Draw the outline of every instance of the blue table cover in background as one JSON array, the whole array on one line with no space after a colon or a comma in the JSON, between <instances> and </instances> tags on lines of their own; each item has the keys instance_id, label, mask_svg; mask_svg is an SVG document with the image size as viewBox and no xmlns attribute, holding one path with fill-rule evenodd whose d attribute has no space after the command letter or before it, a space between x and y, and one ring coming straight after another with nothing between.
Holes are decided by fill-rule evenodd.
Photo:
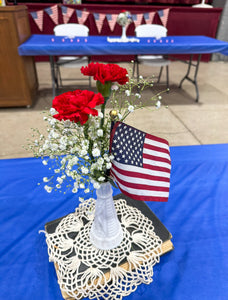
<instances>
[{"instance_id":1,"label":"blue table cover in background","mask_svg":"<svg viewBox=\"0 0 228 300\"><path fill-rule=\"evenodd\" d=\"M120 55L127 54L125 55L148 54L192 54L213 53L218 52L228 56L228 43L212 38L204 36L170 36L157 40L154 38L137 38L141 41L139 43L135 42L121 43L117 42L113 43L107 42L107 36L100 36L78 37L73 39L50 35L32 35L29 39L18 47L18 51L20 55L34 56L39 55L52 55L50 56L59 55Z\"/></svg>"},{"instance_id":2,"label":"blue table cover in background","mask_svg":"<svg viewBox=\"0 0 228 300\"><path fill-rule=\"evenodd\" d=\"M189 146L183 147L171 147L171 154L172 164L170 197L167 203L147 202L150 207L172 233L175 250L161 257L161 262L154 267L154 281L149 285L141 284L134 293L123 299L130 300L136 299L177 300L228 300L228 156L228 144L220 145ZM43 177L47 176L48 168L42 165L40 159L31 158L19 159L0 160L0 237L1 241L0 252L0 299L15 300L58 300L62 299L57 281L53 263L49 263L44 233L38 233L44 229L45 223L73 212L78 203L78 194L67 193L63 194L56 192L49 194L37 183L42 181ZM114 194L119 192L115 189Z\"/></svg>"}]
</instances>

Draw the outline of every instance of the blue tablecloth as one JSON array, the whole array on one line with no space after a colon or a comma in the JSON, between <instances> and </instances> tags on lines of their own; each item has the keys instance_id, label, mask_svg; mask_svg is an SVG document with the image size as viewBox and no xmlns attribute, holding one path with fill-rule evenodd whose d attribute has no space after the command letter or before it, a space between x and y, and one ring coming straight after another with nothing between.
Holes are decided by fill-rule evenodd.
<instances>
[{"instance_id":1,"label":"blue tablecloth","mask_svg":"<svg viewBox=\"0 0 228 300\"><path fill-rule=\"evenodd\" d=\"M228 43L205 36L170 36L157 40L153 38L139 38L141 42L117 43L109 43L106 36L101 36L77 37L72 39L61 37L57 37L53 35L32 35L27 41L18 47L18 51L20 55L34 56L39 55L51 55L49 56L58 55L122 55L151 54L192 54L213 53L218 52L228 56Z\"/></svg>"},{"instance_id":2,"label":"blue tablecloth","mask_svg":"<svg viewBox=\"0 0 228 300\"><path fill-rule=\"evenodd\" d=\"M161 257L161 262L154 267L154 281L149 285L140 285L136 291L124 299L193 300L226 300L228 296L228 207L227 203L228 195L228 144L218 145L171 147L172 168L170 197L168 203L147 203L150 207L172 233L175 250ZM0 160L0 223L0 235L1 239L0 256L0 299L15 300L57 300L62 298L57 282L53 263L49 263L44 234L38 231L44 229L45 223L65 215L73 211L78 204L78 194L46 193L42 187L37 185L48 172L47 167L42 165L40 159L28 158L18 159ZM120 192L115 189L114 194Z\"/></svg>"}]
</instances>

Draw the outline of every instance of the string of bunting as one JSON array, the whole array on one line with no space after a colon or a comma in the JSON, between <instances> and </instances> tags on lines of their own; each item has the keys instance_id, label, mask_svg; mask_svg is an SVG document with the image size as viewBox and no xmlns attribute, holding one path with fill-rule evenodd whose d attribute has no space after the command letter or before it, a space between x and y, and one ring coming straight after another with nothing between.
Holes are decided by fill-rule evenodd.
<instances>
[{"instance_id":1,"label":"string of bunting","mask_svg":"<svg viewBox=\"0 0 228 300\"><path fill-rule=\"evenodd\" d=\"M117 20L118 14L114 14L92 13L87 11L75 9L62 5L60 6L64 24L67 24L75 12L79 24L84 24L91 13L95 17L94 18L98 32L101 33L101 32L105 18L107 19L109 26L111 31L113 31ZM156 13L157 13L160 18L162 25L166 27L167 25L169 14L170 9L169 8L151 12L136 14L132 14L132 19L135 26L136 27L142 24L144 18L146 24L152 24ZM46 13L57 26L59 23L58 4L57 4L42 10L30 12L30 14L40 31L43 31L43 27L44 13Z\"/></svg>"}]
</instances>

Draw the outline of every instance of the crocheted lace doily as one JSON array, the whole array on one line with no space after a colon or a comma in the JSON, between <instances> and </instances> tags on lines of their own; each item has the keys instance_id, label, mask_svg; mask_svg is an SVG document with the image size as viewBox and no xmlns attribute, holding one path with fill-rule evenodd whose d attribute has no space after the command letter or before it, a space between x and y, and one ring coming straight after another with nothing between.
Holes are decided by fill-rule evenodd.
<instances>
[{"instance_id":1,"label":"crocheted lace doily","mask_svg":"<svg viewBox=\"0 0 228 300\"><path fill-rule=\"evenodd\" d=\"M129 206L124 199L115 200L115 207L123 229L123 240L119 246L110 250L101 250L92 245L90 241L89 235L94 216L95 200L89 199L79 206L74 213L70 214L62 219L58 225L54 233L49 233L45 232L48 249L49 259L55 263L58 280L62 293L65 293L76 300L86 296L90 299L121 299L136 290L137 286L142 283L148 284L152 282L153 270L153 266L160 261L161 249L162 240L155 234L152 222L146 217L136 208Z\"/></svg>"}]
</instances>

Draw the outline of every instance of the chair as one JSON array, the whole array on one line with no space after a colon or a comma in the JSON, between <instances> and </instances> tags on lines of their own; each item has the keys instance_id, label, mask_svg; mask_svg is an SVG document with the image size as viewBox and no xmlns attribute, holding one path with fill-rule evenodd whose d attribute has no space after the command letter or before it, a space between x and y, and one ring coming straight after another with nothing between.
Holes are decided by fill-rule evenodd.
<instances>
[{"instance_id":1,"label":"chair","mask_svg":"<svg viewBox=\"0 0 228 300\"><path fill-rule=\"evenodd\" d=\"M82 68L80 67L85 66L89 63L90 59L90 58L86 56L60 56L56 62L55 61L56 77L57 75L56 82L58 87L60 81L60 86L63 86L62 81L65 80L73 80L71 79L62 79L60 71L60 67L75 68ZM61 24L54 27L54 34L57 36L63 36L66 38L72 38L84 36L88 36L89 32L89 28L87 26L79 24L73 24L69 23L67 24ZM91 79L89 75L89 86L91 86Z\"/></svg>"},{"instance_id":2,"label":"chair","mask_svg":"<svg viewBox=\"0 0 228 300\"><path fill-rule=\"evenodd\" d=\"M137 67L137 80L139 77L139 64L144 64L156 67L160 67L160 71L158 77L157 83L159 83L161 78L162 72L164 67L166 67L166 84L168 89L169 87L169 67L170 61L164 58L163 56L159 55L137 55L136 58L134 62L133 71L133 76L135 72L135 67ZM159 39L162 37L166 37L167 35L167 30L164 26L160 25L152 24L144 24L137 27L136 26L135 32L137 37L153 37L157 39Z\"/></svg>"}]
</instances>

